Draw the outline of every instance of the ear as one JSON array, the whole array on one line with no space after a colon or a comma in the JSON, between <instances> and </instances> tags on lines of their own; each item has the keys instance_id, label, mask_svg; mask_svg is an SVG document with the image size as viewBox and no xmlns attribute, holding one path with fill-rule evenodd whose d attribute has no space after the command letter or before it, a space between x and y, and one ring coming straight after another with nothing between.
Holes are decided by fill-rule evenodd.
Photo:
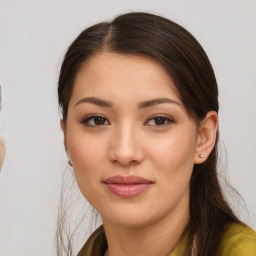
<instances>
[{"instance_id":1,"label":"ear","mask_svg":"<svg viewBox=\"0 0 256 256\"><path fill-rule=\"evenodd\" d=\"M60 122L60 125L64 135L64 145L65 149L68 159L70 159L70 155L68 146L67 141L66 131L66 127L64 122L62 119Z\"/></svg>"},{"instance_id":2,"label":"ear","mask_svg":"<svg viewBox=\"0 0 256 256\"><path fill-rule=\"evenodd\" d=\"M218 114L214 111L209 111L206 115L204 119L200 122L199 127L199 133L198 135L196 149L194 159L194 163L197 164L204 163L210 154L215 144L218 127Z\"/></svg>"}]
</instances>

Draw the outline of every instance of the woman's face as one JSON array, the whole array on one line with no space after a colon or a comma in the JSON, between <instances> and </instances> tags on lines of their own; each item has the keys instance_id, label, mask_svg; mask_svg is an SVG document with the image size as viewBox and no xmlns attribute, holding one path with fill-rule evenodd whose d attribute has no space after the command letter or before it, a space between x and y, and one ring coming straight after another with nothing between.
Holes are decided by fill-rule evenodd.
<instances>
[{"instance_id":1,"label":"woman's face","mask_svg":"<svg viewBox=\"0 0 256 256\"><path fill-rule=\"evenodd\" d=\"M155 222L164 218L171 218L188 213L189 197L189 184L194 164L200 153L197 148L199 138L196 124L188 115L178 96L171 78L163 67L155 61L145 57L133 55L124 55L113 53L103 52L91 57L82 67L77 75L69 105L66 125L61 124L65 133L65 145L68 156L72 161L76 179L81 192L85 197L101 214L103 221L126 226L140 226Z\"/></svg>"}]
</instances>

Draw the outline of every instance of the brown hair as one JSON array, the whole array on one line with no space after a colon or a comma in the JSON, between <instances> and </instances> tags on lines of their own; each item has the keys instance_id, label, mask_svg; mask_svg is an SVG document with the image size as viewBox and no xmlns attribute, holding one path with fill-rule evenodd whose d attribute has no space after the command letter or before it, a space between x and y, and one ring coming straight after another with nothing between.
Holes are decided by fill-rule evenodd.
<instances>
[{"instance_id":1,"label":"brown hair","mask_svg":"<svg viewBox=\"0 0 256 256\"><path fill-rule=\"evenodd\" d=\"M87 58L98 52L105 50L117 53L142 55L153 58L163 65L169 73L175 84L181 99L188 113L194 120L199 121L211 110L218 112L219 107L218 102L218 91L217 84L213 69L207 56L201 45L198 42L189 32L179 25L165 18L151 14L134 12L118 16L112 22L100 23L90 27L83 31L71 45L66 54L61 68L58 85L59 103L64 123L66 122L69 101L71 96L74 80L78 71ZM190 219L185 231L188 236L188 246L187 255L191 255L193 240L196 241L196 256L212 256L217 254L218 248L225 228L230 222L240 222L225 200L218 180L217 171L217 150L218 134L217 141L210 155L206 161L199 165L195 164L190 184Z\"/></svg>"}]
</instances>

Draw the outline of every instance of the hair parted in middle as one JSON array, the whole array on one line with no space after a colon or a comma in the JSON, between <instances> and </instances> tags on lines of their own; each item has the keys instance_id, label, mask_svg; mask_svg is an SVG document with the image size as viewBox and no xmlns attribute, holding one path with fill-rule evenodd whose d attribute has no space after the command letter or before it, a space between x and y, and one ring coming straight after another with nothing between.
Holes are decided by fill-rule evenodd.
<instances>
[{"instance_id":1,"label":"hair parted in middle","mask_svg":"<svg viewBox=\"0 0 256 256\"><path fill-rule=\"evenodd\" d=\"M214 72L206 53L196 39L183 27L168 19L153 14L138 12L131 12L116 17L113 21L96 24L84 30L68 48L61 67L58 85L59 104L64 124L67 122L68 108L75 78L80 68L87 59L96 54L105 51L116 53L146 56L157 61L166 69L174 83L179 97L186 109L189 116L199 125L201 120L206 116L207 112L212 110L218 112L219 108L218 99L218 88ZM188 238L188 246L187 255L191 255L193 245L196 241L196 256L214 256L217 252L223 232L229 223L239 221L224 198L217 176L217 153L218 133L216 143L208 158L204 163L195 165L190 183L190 220L184 233Z\"/></svg>"}]
</instances>

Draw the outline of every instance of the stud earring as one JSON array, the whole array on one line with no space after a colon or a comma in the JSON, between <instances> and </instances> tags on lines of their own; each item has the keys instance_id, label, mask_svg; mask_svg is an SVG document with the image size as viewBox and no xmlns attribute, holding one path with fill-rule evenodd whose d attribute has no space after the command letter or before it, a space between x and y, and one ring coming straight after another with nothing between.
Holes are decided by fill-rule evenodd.
<instances>
[{"instance_id":1,"label":"stud earring","mask_svg":"<svg viewBox=\"0 0 256 256\"><path fill-rule=\"evenodd\" d=\"M204 154L200 154L199 157L202 158L204 157Z\"/></svg>"},{"instance_id":2,"label":"stud earring","mask_svg":"<svg viewBox=\"0 0 256 256\"><path fill-rule=\"evenodd\" d=\"M68 163L72 168L73 164L71 158L69 161L68 159Z\"/></svg>"}]
</instances>

